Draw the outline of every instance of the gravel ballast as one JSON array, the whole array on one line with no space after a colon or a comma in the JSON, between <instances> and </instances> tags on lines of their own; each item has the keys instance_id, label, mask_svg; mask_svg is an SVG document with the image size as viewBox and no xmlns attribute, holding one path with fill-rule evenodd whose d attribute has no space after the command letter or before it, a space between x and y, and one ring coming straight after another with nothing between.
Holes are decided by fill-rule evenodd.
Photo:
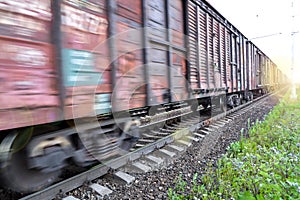
<instances>
[{"instance_id":1,"label":"gravel ballast","mask_svg":"<svg viewBox=\"0 0 300 200\"><path fill-rule=\"evenodd\" d=\"M166 167L146 173L131 174L136 177L134 182L130 184L126 184L119 181L115 181L113 177L109 175L97 181L100 184L106 186L114 192L103 199L167 199L168 189L175 186L179 176L181 176L182 180L187 182L191 182L195 173L199 176L204 173L209 164L214 164L220 157L226 153L226 149L231 143L239 140L242 128L244 130L244 134L247 138L248 123L253 124L258 120L262 121L264 118L278 102L278 98L274 96L266 98L261 106L250 110L246 113L242 114L239 118L232 121L227 124L222 128L219 128L218 131L212 133L206 136L203 140L197 143L195 141L192 146L178 158ZM190 191L187 188L186 192Z\"/></svg>"},{"instance_id":2,"label":"gravel ballast","mask_svg":"<svg viewBox=\"0 0 300 200\"><path fill-rule=\"evenodd\" d=\"M231 143L239 140L242 128L244 131L244 136L247 136L248 123L253 124L258 120L262 121L264 118L278 102L278 98L274 96L263 99L263 104L259 107L254 108L232 121L228 123L223 127L205 136L205 138L199 142L195 142L184 152L178 157L166 166L146 173L129 173L136 178L132 183L129 184L116 178L111 174L96 180L92 183L97 183L108 188L114 192L103 198L88 187L84 186L73 191L67 194L80 199L152 199L168 199L168 188L174 188L180 175L182 180L188 183L192 182L194 174L197 173L198 177L202 175L210 164L214 165L219 158L226 153L226 149ZM20 197L20 194L16 194L13 192L6 192L3 194L3 198L8 199L16 199ZM187 186L185 192L189 193L189 186ZM1 194L0 197L2 199Z\"/></svg>"}]
</instances>

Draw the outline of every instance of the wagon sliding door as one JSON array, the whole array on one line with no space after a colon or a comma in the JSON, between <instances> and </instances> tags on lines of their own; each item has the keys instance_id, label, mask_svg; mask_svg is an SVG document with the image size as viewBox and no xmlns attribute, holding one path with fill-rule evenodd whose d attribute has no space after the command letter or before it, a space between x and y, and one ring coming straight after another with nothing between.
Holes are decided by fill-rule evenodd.
<instances>
[{"instance_id":1,"label":"wagon sliding door","mask_svg":"<svg viewBox=\"0 0 300 200\"><path fill-rule=\"evenodd\" d=\"M115 0L116 3L115 8L113 13L110 13L111 17L110 23L111 29L112 39L114 44L110 49L112 56L112 60L115 69L113 74L115 81L113 92L113 111L119 111L137 108L144 107L146 103L145 78L143 62L143 44L142 40L143 34L142 25L142 0L136 0L130 4L128 0ZM109 3L113 5L110 1Z\"/></svg>"},{"instance_id":2,"label":"wagon sliding door","mask_svg":"<svg viewBox=\"0 0 300 200\"><path fill-rule=\"evenodd\" d=\"M147 71L148 89L148 104L153 105L187 99L186 82L186 64L185 55L186 53L184 37L184 21L183 2L180 0L144 0L144 14L146 31L145 40L146 47L145 51Z\"/></svg>"}]
</instances>

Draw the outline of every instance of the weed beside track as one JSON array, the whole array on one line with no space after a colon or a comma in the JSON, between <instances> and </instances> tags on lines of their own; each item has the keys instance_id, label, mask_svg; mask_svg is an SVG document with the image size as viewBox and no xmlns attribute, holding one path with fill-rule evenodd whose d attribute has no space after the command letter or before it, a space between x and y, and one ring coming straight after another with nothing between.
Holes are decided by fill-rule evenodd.
<instances>
[{"instance_id":1,"label":"weed beside track","mask_svg":"<svg viewBox=\"0 0 300 200\"><path fill-rule=\"evenodd\" d=\"M187 183L179 177L177 184L174 188L170 188L168 192L169 199L249 199L300 199L300 100L294 101L289 99L288 93L281 101L265 118L263 122L257 121L253 127L248 131L242 130L240 140L231 144L227 149L227 153L214 164L216 165L211 164L206 171L204 175L198 177L196 172L191 183Z\"/></svg>"}]
</instances>

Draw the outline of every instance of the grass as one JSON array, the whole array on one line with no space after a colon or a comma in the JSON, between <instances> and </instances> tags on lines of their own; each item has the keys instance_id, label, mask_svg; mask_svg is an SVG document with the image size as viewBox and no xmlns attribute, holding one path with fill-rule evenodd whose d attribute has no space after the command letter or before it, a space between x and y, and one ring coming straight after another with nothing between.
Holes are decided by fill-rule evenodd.
<instances>
[{"instance_id":1,"label":"grass","mask_svg":"<svg viewBox=\"0 0 300 200\"><path fill-rule=\"evenodd\" d=\"M195 174L191 183L187 183L179 177L174 188L169 188L168 195L169 199L243 199L247 200L264 199L300 199L300 100L294 101L289 100L288 92L281 101L268 115L263 122L258 122L249 130L249 138L242 137L240 141L233 143L227 148L227 152L217 163L217 167L209 167L203 176L199 177ZM300 90L297 92L300 97Z\"/></svg>"}]
</instances>

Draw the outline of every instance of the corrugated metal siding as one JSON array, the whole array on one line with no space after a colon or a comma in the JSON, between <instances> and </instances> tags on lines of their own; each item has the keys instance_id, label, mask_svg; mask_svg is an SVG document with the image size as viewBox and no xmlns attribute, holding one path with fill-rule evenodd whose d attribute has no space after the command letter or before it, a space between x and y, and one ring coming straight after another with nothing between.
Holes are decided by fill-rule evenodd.
<instances>
[{"instance_id":1,"label":"corrugated metal siding","mask_svg":"<svg viewBox=\"0 0 300 200\"><path fill-rule=\"evenodd\" d=\"M199 23L198 27L199 35L199 49L200 53L199 57L200 61L200 74L201 88L205 88L204 89L208 88L208 74L207 65L208 67L207 58L207 32L206 28L207 24L206 19L206 13L201 9L199 9Z\"/></svg>"},{"instance_id":2,"label":"corrugated metal siding","mask_svg":"<svg viewBox=\"0 0 300 200\"><path fill-rule=\"evenodd\" d=\"M222 80L222 87L226 87L226 38L225 33L227 32L225 32L226 30L224 26L222 25L220 25L220 55L221 63L220 61L221 65L220 68L222 76L221 78Z\"/></svg>"},{"instance_id":3,"label":"corrugated metal siding","mask_svg":"<svg viewBox=\"0 0 300 200\"><path fill-rule=\"evenodd\" d=\"M252 60L251 71L251 75L252 79L251 81L252 89L256 89L257 81L256 71L257 71L256 69L257 63L256 50L254 46L253 45L252 43L251 48Z\"/></svg>"},{"instance_id":4,"label":"corrugated metal siding","mask_svg":"<svg viewBox=\"0 0 300 200\"><path fill-rule=\"evenodd\" d=\"M262 70L261 77L261 85L265 85L266 83L266 75L265 77L266 71L266 60L264 56L262 54L261 57L262 61L261 66L261 72Z\"/></svg>"},{"instance_id":5,"label":"corrugated metal siding","mask_svg":"<svg viewBox=\"0 0 300 200\"><path fill-rule=\"evenodd\" d=\"M253 45L252 47L253 61L252 74L253 80L252 84L254 89L256 89L257 88L258 80L259 77L257 76L259 75L258 70L258 59L257 50Z\"/></svg>"},{"instance_id":6,"label":"corrugated metal siding","mask_svg":"<svg viewBox=\"0 0 300 200\"><path fill-rule=\"evenodd\" d=\"M276 83L276 75L277 69L276 71L276 66L273 62L272 65L272 84L275 85Z\"/></svg>"},{"instance_id":7,"label":"corrugated metal siding","mask_svg":"<svg viewBox=\"0 0 300 200\"><path fill-rule=\"evenodd\" d=\"M272 62L271 61L270 59L269 62L269 73L270 71L269 75L270 85L273 85L274 83L274 67Z\"/></svg>"},{"instance_id":8,"label":"corrugated metal siding","mask_svg":"<svg viewBox=\"0 0 300 200\"><path fill-rule=\"evenodd\" d=\"M226 73L227 87L229 87L229 92L230 92L234 91L232 89L232 83L231 72L232 74L231 65L231 52L232 54L231 45L231 34L227 29L226 32L226 36L225 34L226 38L226 42L225 40L226 44Z\"/></svg>"},{"instance_id":9,"label":"corrugated metal siding","mask_svg":"<svg viewBox=\"0 0 300 200\"><path fill-rule=\"evenodd\" d=\"M188 59L190 63L190 80L192 89L195 89L199 87L199 83L198 83L200 79L199 74L198 61L199 57L198 52L199 51L198 46L198 40L197 21L197 9L195 4L190 1L189 1L188 5L189 19L188 17L189 31L189 57Z\"/></svg>"},{"instance_id":10,"label":"corrugated metal siding","mask_svg":"<svg viewBox=\"0 0 300 200\"><path fill-rule=\"evenodd\" d=\"M213 20L213 57L213 70L215 87L218 88L222 87L221 82L221 73L220 58L220 47L219 22L215 20Z\"/></svg>"},{"instance_id":11,"label":"corrugated metal siding","mask_svg":"<svg viewBox=\"0 0 300 200\"><path fill-rule=\"evenodd\" d=\"M252 89L255 89L256 87L256 57L255 50L253 44L251 46L251 57L252 63L250 67L251 67L250 76L251 74L251 83Z\"/></svg>"},{"instance_id":12,"label":"corrugated metal siding","mask_svg":"<svg viewBox=\"0 0 300 200\"><path fill-rule=\"evenodd\" d=\"M241 48L240 37L238 37L237 40L238 40L237 47L237 62L236 71L237 75L236 73L237 83L237 91L240 91L241 89L241 82L242 84L241 75Z\"/></svg>"},{"instance_id":13,"label":"corrugated metal siding","mask_svg":"<svg viewBox=\"0 0 300 200\"><path fill-rule=\"evenodd\" d=\"M247 52L246 57L247 55L246 59L247 57L246 62L246 73L247 73L246 75L248 83L248 89L251 90L251 80L250 73L251 59L251 55L249 45L250 43L247 42L246 45Z\"/></svg>"},{"instance_id":14,"label":"corrugated metal siding","mask_svg":"<svg viewBox=\"0 0 300 200\"><path fill-rule=\"evenodd\" d=\"M220 48L219 39L220 41L219 34L219 23L215 20L213 20L213 34L214 42L213 40L214 48L214 64L217 64L218 65L220 57L219 52Z\"/></svg>"},{"instance_id":15,"label":"corrugated metal siding","mask_svg":"<svg viewBox=\"0 0 300 200\"><path fill-rule=\"evenodd\" d=\"M171 86L172 97L171 101L175 101L184 100L188 98L186 87L187 86L186 79L186 52L183 50L178 50L174 47L177 47L183 49L185 48L184 33L184 18L183 11L184 7L182 1L183 0L171 0L169 7L169 25L171 33L169 33L171 44L172 42L172 47L169 47L173 53L170 54L170 58L171 70L170 68Z\"/></svg>"},{"instance_id":16,"label":"corrugated metal siding","mask_svg":"<svg viewBox=\"0 0 300 200\"><path fill-rule=\"evenodd\" d=\"M246 61L245 63L246 57L246 52L245 39L243 36L242 41L242 53L241 57L242 56L241 68L242 84L242 90L245 90L246 88L246 83L247 85L246 80L247 82L246 73Z\"/></svg>"},{"instance_id":17,"label":"corrugated metal siding","mask_svg":"<svg viewBox=\"0 0 300 200\"><path fill-rule=\"evenodd\" d=\"M214 66L214 49L213 45L214 46L213 42L214 38L213 25L213 19L212 17L208 15L207 17L208 27L208 37L207 35L208 41L208 58L209 76L209 88L215 88L215 80L214 71L215 73Z\"/></svg>"},{"instance_id":18,"label":"corrugated metal siding","mask_svg":"<svg viewBox=\"0 0 300 200\"><path fill-rule=\"evenodd\" d=\"M271 73L270 66L270 62L269 58L266 58L265 56L265 69L266 67L265 71L265 75L266 79L265 85L270 85L271 83L271 77L270 79L271 75L270 77Z\"/></svg>"},{"instance_id":19,"label":"corrugated metal siding","mask_svg":"<svg viewBox=\"0 0 300 200\"><path fill-rule=\"evenodd\" d=\"M241 81L241 85L240 89L243 90L245 89L245 85L244 70L244 54L245 56L244 51L244 38L241 34L240 38L241 36L240 43L240 60L241 58L240 65L240 73Z\"/></svg>"},{"instance_id":20,"label":"corrugated metal siding","mask_svg":"<svg viewBox=\"0 0 300 200\"><path fill-rule=\"evenodd\" d=\"M270 60L270 84L273 85L274 85L274 66L272 62Z\"/></svg>"},{"instance_id":21,"label":"corrugated metal siding","mask_svg":"<svg viewBox=\"0 0 300 200\"><path fill-rule=\"evenodd\" d=\"M263 69L264 61L264 60L261 54L261 51L258 55L259 62L258 63L259 74L258 72L259 79L257 80L259 80L258 85L263 85L264 80L263 79L264 67Z\"/></svg>"},{"instance_id":22,"label":"corrugated metal siding","mask_svg":"<svg viewBox=\"0 0 300 200\"><path fill-rule=\"evenodd\" d=\"M268 73L269 71L268 75L269 73L269 84L272 85L273 83L273 77L272 79L273 74L272 65L270 59L269 61L269 68Z\"/></svg>"},{"instance_id":23,"label":"corrugated metal siding","mask_svg":"<svg viewBox=\"0 0 300 200\"><path fill-rule=\"evenodd\" d=\"M191 65L190 75L191 73L190 79L193 88L197 88L197 76L201 77L200 78L200 86L202 89L226 87L228 78L231 72L227 70L227 65L231 63L230 57L231 55L230 40L225 32L229 31L218 19L211 15L210 11L206 10L206 9L199 5L194 4L193 1L189 1L188 7L189 13L189 43L190 41L189 50L190 48L189 57ZM197 59L198 57L199 73L197 75L197 67L193 67L197 65ZM197 13L197 6L198 8L198 18L194 17ZM197 40L198 42L198 52L194 49L197 48Z\"/></svg>"},{"instance_id":24,"label":"corrugated metal siding","mask_svg":"<svg viewBox=\"0 0 300 200\"><path fill-rule=\"evenodd\" d=\"M268 60L265 56L264 54L264 74L263 78L265 79L264 84L265 85L269 84L269 73L268 75L269 71L269 64Z\"/></svg>"},{"instance_id":25,"label":"corrugated metal siding","mask_svg":"<svg viewBox=\"0 0 300 200\"><path fill-rule=\"evenodd\" d=\"M253 49L255 50L255 74L256 78L255 79L255 86L257 89L257 86L261 84L261 75L260 77L261 71L261 66L260 68L261 63L260 56L257 51L257 48Z\"/></svg>"},{"instance_id":26,"label":"corrugated metal siding","mask_svg":"<svg viewBox=\"0 0 300 200\"><path fill-rule=\"evenodd\" d=\"M252 64L253 66L252 59L252 53L251 49L252 51L251 43L249 42L246 47L247 49L247 73L249 90L252 90Z\"/></svg>"}]
</instances>

